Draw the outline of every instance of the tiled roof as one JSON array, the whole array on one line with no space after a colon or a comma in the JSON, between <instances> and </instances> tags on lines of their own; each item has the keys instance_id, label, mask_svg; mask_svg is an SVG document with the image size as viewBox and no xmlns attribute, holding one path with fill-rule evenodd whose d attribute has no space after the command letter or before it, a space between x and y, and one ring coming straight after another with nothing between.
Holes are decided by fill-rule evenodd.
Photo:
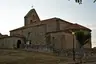
<instances>
[{"instance_id":1,"label":"tiled roof","mask_svg":"<svg viewBox=\"0 0 96 64\"><path fill-rule=\"evenodd\" d=\"M25 26L12 30L10 30L10 32L18 30L20 30L32 27L44 25L45 24L40 24L38 25L33 25Z\"/></svg>"},{"instance_id":2,"label":"tiled roof","mask_svg":"<svg viewBox=\"0 0 96 64\"><path fill-rule=\"evenodd\" d=\"M74 30L78 29L76 30L82 29L83 30L87 30L91 31L92 30L88 28L79 24L72 24L65 29L74 29L72 30L76 29Z\"/></svg>"},{"instance_id":3,"label":"tiled roof","mask_svg":"<svg viewBox=\"0 0 96 64\"><path fill-rule=\"evenodd\" d=\"M11 36L1 37L0 39L9 38L14 37L21 38L25 38L23 36L19 36L15 35L16 36Z\"/></svg>"},{"instance_id":4,"label":"tiled roof","mask_svg":"<svg viewBox=\"0 0 96 64\"><path fill-rule=\"evenodd\" d=\"M55 18L44 19L46 20L41 20L40 24L38 25L42 24L40 25L44 24L45 21L45 23L48 22L52 21L53 22L55 20L59 20L63 22L69 23L71 25L67 27L66 26L66 30L73 29L78 29L76 30L81 29L82 29L91 31L92 30L88 28L79 24L74 24L70 22L63 20L59 18L53 17ZM30 27L32 27L32 25L28 25L30 26L24 26L10 31L20 30Z\"/></svg>"},{"instance_id":5,"label":"tiled roof","mask_svg":"<svg viewBox=\"0 0 96 64\"><path fill-rule=\"evenodd\" d=\"M86 27L76 23L77 24L74 24L65 20L63 20L59 18L53 17L55 18L45 19L47 20L42 20L42 22L44 22L48 21L48 22L52 20L59 20L63 22L69 23L71 25L65 28L67 29L82 29L91 31L92 30Z\"/></svg>"},{"instance_id":6,"label":"tiled roof","mask_svg":"<svg viewBox=\"0 0 96 64\"><path fill-rule=\"evenodd\" d=\"M24 25L23 27L17 28L9 31L11 32L12 31L21 30L25 28Z\"/></svg>"},{"instance_id":7,"label":"tiled roof","mask_svg":"<svg viewBox=\"0 0 96 64\"><path fill-rule=\"evenodd\" d=\"M35 12L36 14L36 10L35 9L31 9L26 15L25 17L29 16L31 14L29 13Z\"/></svg>"},{"instance_id":8,"label":"tiled roof","mask_svg":"<svg viewBox=\"0 0 96 64\"><path fill-rule=\"evenodd\" d=\"M45 19L46 20L41 20L41 22L47 22L48 21L49 22L53 20L57 21L61 20L59 21L65 22L70 24L74 24L65 20L59 19L61 18L53 17L53 18Z\"/></svg>"},{"instance_id":9,"label":"tiled roof","mask_svg":"<svg viewBox=\"0 0 96 64\"><path fill-rule=\"evenodd\" d=\"M53 33L57 33L61 32L68 33L72 33L70 31L66 30L60 30L56 31L48 32L45 34Z\"/></svg>"}]
</instances>

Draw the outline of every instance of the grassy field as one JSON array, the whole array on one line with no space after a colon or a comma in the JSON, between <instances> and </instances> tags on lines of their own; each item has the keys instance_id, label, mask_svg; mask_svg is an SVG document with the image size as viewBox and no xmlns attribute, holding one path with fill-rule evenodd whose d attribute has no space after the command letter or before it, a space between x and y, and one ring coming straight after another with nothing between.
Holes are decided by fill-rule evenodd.
<instances>
[{"instance_id":1,"label":"grassy field","mask_svg":"<svg viewBox=\"0 0 96 64\"><path fill-rule=\"evenodd\" d=\"M50 53L45 53L35 52L31 52L19 50L8 50L0 49L0 64L58 64L68 62L69 60L63 57L55 56L54 54Z\"/></svg>"}]
</instances>

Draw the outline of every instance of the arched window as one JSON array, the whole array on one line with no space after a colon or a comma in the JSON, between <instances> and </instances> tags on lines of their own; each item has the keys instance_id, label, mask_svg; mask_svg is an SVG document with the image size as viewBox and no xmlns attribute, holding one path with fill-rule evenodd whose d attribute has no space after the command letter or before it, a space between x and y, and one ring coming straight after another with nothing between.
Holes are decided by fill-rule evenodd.
<instances>
[{"instance_id":1,"label":"arched window","mask_svg":"<svg viewBox=\"0 0 96 64\"><path fill-rule=\"evenodd\" d=\"M32 19L31 21L30 19L30 23L33 23Z\"/></svg>"}]
</instances>

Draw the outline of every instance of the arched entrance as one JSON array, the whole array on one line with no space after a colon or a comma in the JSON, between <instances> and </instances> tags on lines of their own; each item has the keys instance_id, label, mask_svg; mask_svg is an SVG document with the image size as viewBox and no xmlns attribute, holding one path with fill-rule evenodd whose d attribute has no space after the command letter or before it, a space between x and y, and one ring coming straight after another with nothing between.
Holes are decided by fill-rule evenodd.
<instances>
[{"instance_id":1,"label":"arched entrance","mask_svg":"<svg viewBox=\"0 0 96 64\"><path fill-rule=\"evenodd\" d=\"M20 48L21 40L18 40L17 43L17 48Z\"/></svg>"}]
</instances>

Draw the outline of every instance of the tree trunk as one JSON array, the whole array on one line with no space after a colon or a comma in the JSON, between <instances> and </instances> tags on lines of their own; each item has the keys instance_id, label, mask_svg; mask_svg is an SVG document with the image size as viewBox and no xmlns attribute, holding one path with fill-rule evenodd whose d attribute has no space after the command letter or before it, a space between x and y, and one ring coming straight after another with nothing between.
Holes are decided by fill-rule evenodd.
<instances>
[{"instance_id":1,"label":"tree trunk","mask_svg":"<svg viewBox=\"0 0 96 64\"><path fill-rule=\"evenodd\" d=\"M84 54L84 48L81 44L80 48L79 53L80 58L79 56L79 60L81 64L82 62L82 61Z\"/></svg>"}]
</instances>

